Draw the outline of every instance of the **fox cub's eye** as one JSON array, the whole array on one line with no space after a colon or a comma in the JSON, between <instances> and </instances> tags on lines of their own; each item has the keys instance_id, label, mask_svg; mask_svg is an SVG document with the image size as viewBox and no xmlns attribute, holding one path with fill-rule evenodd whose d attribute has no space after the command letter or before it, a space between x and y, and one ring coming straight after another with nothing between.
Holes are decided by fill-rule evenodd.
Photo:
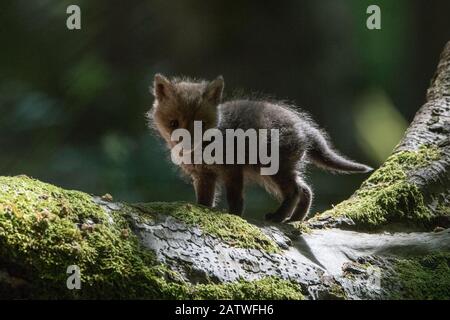
<instances>
[{"instance_id":1,"label":"fox cub's eye","mask_svg":"<svg viewBox=\"0 0 450 320\"><path fill-rule=\"evenodd\" d=\"M179 127L179 123L178 120L171 120L169 124L171 128L175 129Z\"/></svg>"}]
</instances>

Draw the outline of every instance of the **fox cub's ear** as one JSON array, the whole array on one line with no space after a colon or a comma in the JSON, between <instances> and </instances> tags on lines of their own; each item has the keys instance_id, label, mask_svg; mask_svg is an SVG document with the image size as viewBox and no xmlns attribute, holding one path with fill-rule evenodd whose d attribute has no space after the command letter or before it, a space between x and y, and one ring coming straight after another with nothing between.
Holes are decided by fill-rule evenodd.
<instances>
[{"instance_id":1,"label":"fox cub's ear","mask_svg":"<svg viewBox=\"0 0 450 320\"><path fill-rule=\"evenodd\" d=\"M161 101L168 98L173 94L174 90L173 84L164 76L160 74L156 74L154 78L153 91L152 89L154 97L160 101Z\"/></svg>"},{"instance_id":2,"label":"fox cub's ear","mask_svg":"<svg viewBox=\"0 0 450 320\"><path fill-rule=\"evenodd\" d=\"M224 80L222 76L219 76L208 84L203 95L204 99L208 100L214 104L218 104L221 102L223 90L224 88Z\"/></svg>"}]
</instances>

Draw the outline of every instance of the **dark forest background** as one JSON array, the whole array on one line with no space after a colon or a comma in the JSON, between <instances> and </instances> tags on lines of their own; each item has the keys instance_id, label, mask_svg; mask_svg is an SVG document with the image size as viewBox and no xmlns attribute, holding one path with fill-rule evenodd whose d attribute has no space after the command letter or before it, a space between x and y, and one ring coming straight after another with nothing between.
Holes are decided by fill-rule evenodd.
<instances>
[{"instance_id":1,"label":"dark forest background","mask_svg":"<svg viewBox=\"0 0 450 320\"><path fill-rule=\"evenodd\" d=\"M231 96L234 92L261 93L294 102L310 113L317 122L328 131L336 147L351 158L377 167L387 157L422 103L441 50L450 37L450 1L403 0L389 1L340 0L240 1L49 1L1 0L0 8L0 175L24 174L71 189L79 189L95 194L111 193L117 201L159 201L194 200L192 187L180 178L161 142L146 128L145 112L151 107L152 99L148 89L156 72L168 75L185 75L210 79L222 73L226 82L226 95ZM316 193L314 211L322 210L351 195L366 176L362 175L337 176L311 168L307 176ZM247 215L259 216L275 207L275 202L261 190L252 188L247 204ZM66 9L69 4L79 4L82 14L82 30L69 32L66 27ZM371 4L380 5L382 12L382 30L372 32L366 28L366 8Z\"/></svg>"}]
</instances>

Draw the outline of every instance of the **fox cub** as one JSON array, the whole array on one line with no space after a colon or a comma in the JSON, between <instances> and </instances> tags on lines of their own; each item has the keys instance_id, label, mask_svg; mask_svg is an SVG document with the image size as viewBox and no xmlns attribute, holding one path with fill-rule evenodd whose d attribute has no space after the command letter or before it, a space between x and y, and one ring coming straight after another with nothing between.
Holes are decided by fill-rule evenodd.
<instances>
[{"instance_id":1,"label":"fox cub","mask_svg":"<svg viewBox=\"0 0 450 320\"><path fill-rule=\"evenodd\" d=\"M281 204L275 212L266 214L266 219L275 222L289 222L303 220L308 213L313 197L312 191L301 175L305 163L311 162L322 168L338 172L370 172L372 168L346 159L333 150L324 133L306 114L299 112L283 103L242 99L222 102L222 95L225 83L221 76L212 81L197 81L184 78L175 78L170 80L162 75L156 73L152 90L155 97L153 107L148 113L150 124L162 137L171 150L178 142L171 139L172 131L182 128L192 132L194 121L201 121L204 130L215 128L224 133L226 129L278 129L279 169L274 175L260 175L261 164L180 164L182 169L192 180L198 203L210 207L214 205L218 183L224 185L230 214L242 215L244 205L244 184L248 181L253 181L265 187L267 191L280 200Z\"/></svg>"}]
</instances>

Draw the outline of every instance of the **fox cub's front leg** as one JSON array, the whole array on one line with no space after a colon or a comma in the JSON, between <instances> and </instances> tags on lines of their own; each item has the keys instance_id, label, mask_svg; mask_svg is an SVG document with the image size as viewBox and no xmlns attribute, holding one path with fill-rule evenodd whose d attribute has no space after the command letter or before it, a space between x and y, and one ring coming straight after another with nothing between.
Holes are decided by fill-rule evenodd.
<instances>
[{"instance_id":1,"label":"fox cub's front leg","mask_svg":"<svg viewBox=\"0 0 450 320\"><path fill-rule=\"evenodd\" d=\"M224 178L224 182L226 190L226 194L229 210L230 213L241 216L243 212L244 206L243 192L244 190L244 182L243 171L241 167L234 167L227 170Z\"/></svg>"},{"instance_id":2,"label":"fox cub's front leg","mask_svg":"<svg viewBox=\"0 0 450 320\"><path fill-rule=\"evenodd\" d=\"M201 174L197 174L192 177L194 187L198 204L204 205L210 207L214 206L215 193L217 176L211 173L203 173Z\"/></svg>"}]
</instances>

